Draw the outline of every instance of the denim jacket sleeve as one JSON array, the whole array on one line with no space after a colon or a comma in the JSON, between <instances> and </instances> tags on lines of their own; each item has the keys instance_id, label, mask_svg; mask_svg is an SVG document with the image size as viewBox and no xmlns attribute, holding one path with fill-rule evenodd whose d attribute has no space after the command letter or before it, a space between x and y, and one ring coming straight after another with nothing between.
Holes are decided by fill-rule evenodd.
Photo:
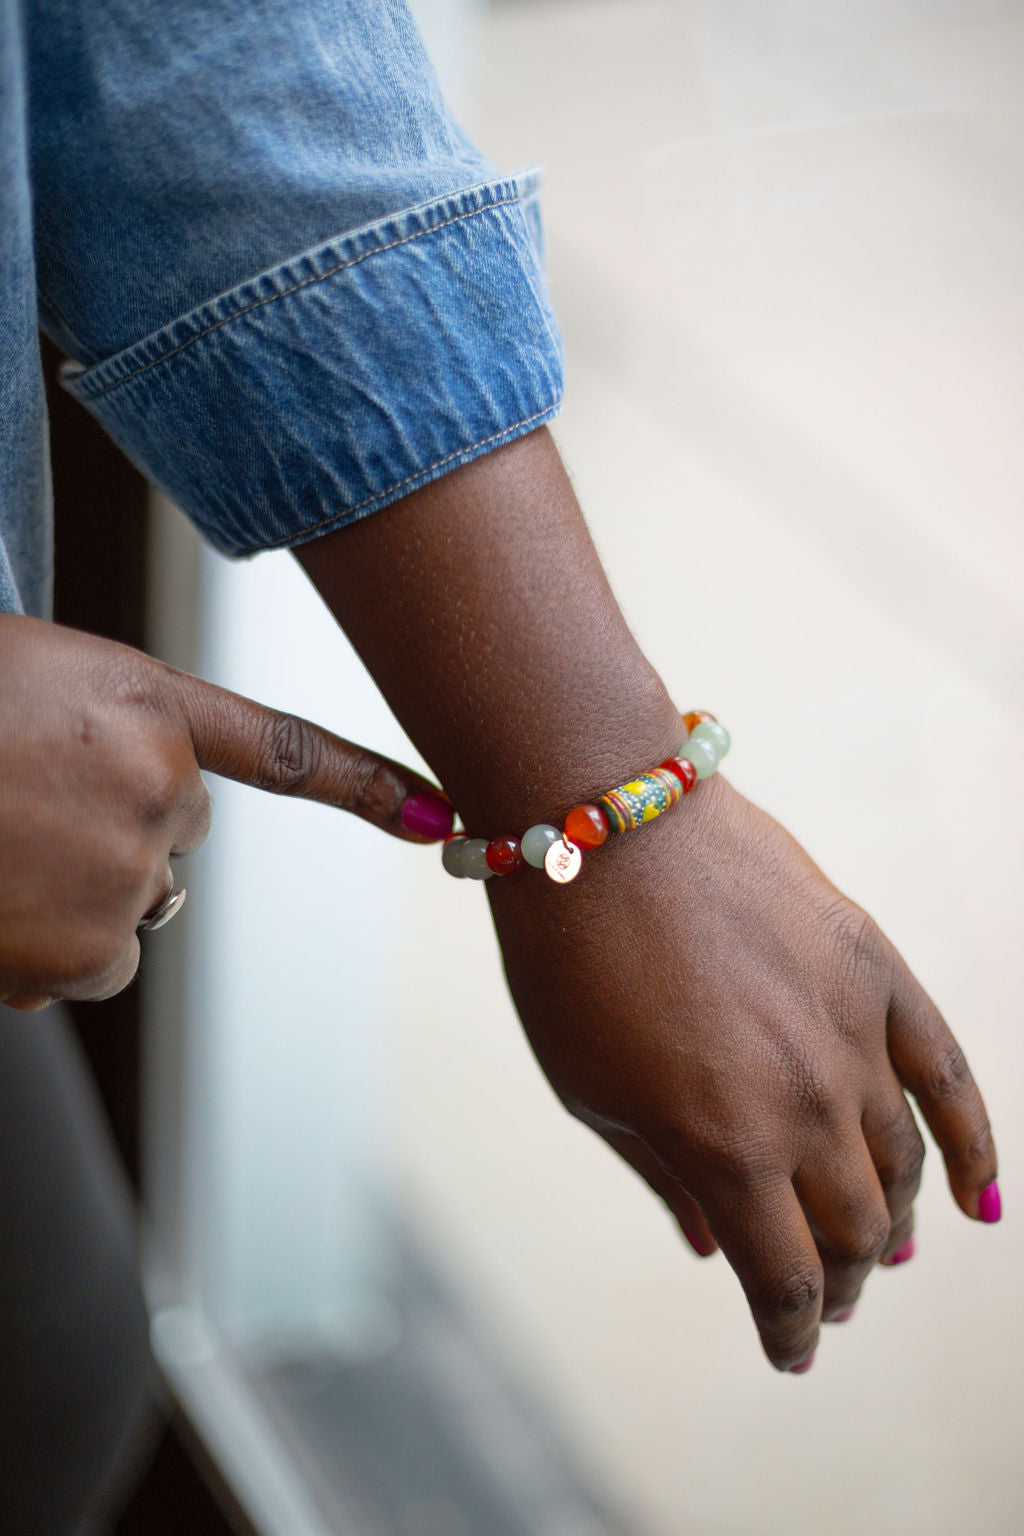
<instances>
[{"instance_id":1,"label":"denim jacket sleeve","mask_svg":"<svg viewBox=\"0 0 1024 1536\"><path fill-rule=\"evenodd\" d=\"M501 179L448 115L404 0L103 0L36 0L31 52L32 152L39 301L43 323L71 358L64 381L143 470L188 512L218 548L232 555L299 543L377 510L416 487L542 423L557 411L561 396L561 351L540 256L536 172Z\"/></svg>"}]
</instances>

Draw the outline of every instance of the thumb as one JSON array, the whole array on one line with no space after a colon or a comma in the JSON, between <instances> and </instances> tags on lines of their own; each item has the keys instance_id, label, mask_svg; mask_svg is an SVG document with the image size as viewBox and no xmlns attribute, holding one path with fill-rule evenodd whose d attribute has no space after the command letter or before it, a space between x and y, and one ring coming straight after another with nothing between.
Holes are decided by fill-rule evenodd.
<instances>
[{"instance_id":1,"label":"thumb","mask_svg":"<svg viewBox=\"0 0 1024 1536\"><path fill-rule=\"evenodd\" d=\"M344 739L303 718L283 713L188 674L173 672L177 697L185 718L199 767L269 792L317 801L353 813L392 835L413 842L436 842L451 833L453 810L444 793L416 772Z\"/></svg>"}]
</instances>

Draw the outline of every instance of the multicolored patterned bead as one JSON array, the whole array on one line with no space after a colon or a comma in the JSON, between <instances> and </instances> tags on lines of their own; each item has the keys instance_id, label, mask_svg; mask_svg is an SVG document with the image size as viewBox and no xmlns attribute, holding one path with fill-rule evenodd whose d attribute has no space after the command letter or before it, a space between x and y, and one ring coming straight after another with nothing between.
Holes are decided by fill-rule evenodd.
<instances>
[{"instance_id":1,"label":"multicolored patterned bead","mask_svg":"<svg viewBox=\"0 0 1024 1536\"><path fill-rule=\"evenodd\" d=\"M666 760L659 765L661 769L672 774L680 781L682 795L686 795L693 789L697 782L697 771L694 765L689 759L680 756Z\"/></svg>"},{"instance_id":2,"label":"multicolored patterned bead","mask_svg":"<svg viewBox=\"0 0 1024 1536\"><path fill-rule=\"evenodd\" d=\"M538 824L527 830L523 836L521 846L522 853L526 863L536 868L543 868L546 854L552 843L562 838L557 827L547 824Z\"/></svg>"},{"instance_id":3,"label":"multicolored patterned bead","mask_svg":"<svg viewBox=\"0 0 1024 1536\"><path fill-rule=\"evenodd\" d=\"M566 839L584 850L596 848L605 842L609 834L609 824L605 815L598 805L585 804L576 807L568 813L564 823L563 832Z\"/></svg>"},{"instance_id":4,"label":"multicolored patterned bead","mask_svg":"<svg viewBox=\"0 0 1024 1536\"><path fill-rule=\"evenodd\" d=\"M523 856L520 839L510 835L503 835L494 839L487 845L485 857L488 867L492 873L501 876L517 873L525 867L525 860Z\"/></svg>"},{"instance_id":5,"label":"multicolored patterned bead","mask_svg":"<svg viewBox=\"0 0 1024 1536\"><path fill-rule=\"evenodd\" d=\"M461 830L446 837L441 862L454 877L485 880L496 874L502 876L520 871L526 864L545 869L552 879L564 884L575 878L582 866L582 851L599 847L612 834L620 834L652 820L671 808L701 780L713 774L732 743L728 732L708 711L692 711L682 717L689 734L682 755L665 760L656 768L604 794L596 804L579 804L567 814L562 832L552 824L538 824L527 829L521 840L507 833L491 840L472 838Z\"/></svg>"},{"instance_id":6,"label":"multicolored patterned bead","mask_svg":"<svg viewBox=\"0 0 1024 1536\"><path fill-rule=\"evenodd\" d=\"M682 796L682 787L679 779L672 772L657 768L601 797L597 803L599 809L605 813L611 833L621 834L655 818L676 804Z\"/></svg>"}]
</instances>

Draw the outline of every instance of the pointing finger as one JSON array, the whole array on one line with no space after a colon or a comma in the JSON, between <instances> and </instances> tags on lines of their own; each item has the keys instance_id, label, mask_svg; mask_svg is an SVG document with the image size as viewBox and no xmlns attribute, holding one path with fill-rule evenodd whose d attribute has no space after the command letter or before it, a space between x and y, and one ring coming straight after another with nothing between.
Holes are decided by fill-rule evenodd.
<instances>
[{"instance_id":1,"label":"pointing finger","mask_svg":"<svg viewBox=\"0 0 1024 1536\"><path fill-rule=\"evenodd\" d=\"M392 835L413 842L438 841L450 832L454 813L442 792L414 771L342 738L308 720L276 710L187 674L177 674L177 693L187 720L199 767L266 791L312 800L355 814Z\"/></svg>"}]
</instances>

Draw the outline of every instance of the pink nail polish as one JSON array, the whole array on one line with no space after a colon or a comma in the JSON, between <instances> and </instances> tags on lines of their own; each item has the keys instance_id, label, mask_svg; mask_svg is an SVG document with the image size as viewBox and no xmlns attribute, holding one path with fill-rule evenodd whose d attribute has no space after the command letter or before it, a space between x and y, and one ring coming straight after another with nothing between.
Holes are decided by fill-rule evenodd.
<instances>
[{"instance_id":1,"label":"pink nail polish","mask_svg":"<svg viewBox=\"0 0 1024 1536\"><path fill-rule=\"evenodd\" d=\"M850 1320L853 1316L856 1309L855 1305L852 1305L836 1314L829 1320L835 1323L844 1323Z\"/></svg>"},{"instance_id":2,"label":"pink nail polish","mask_svg":"<svg viewBox=\"0 0 1024 1536\"><path fill-rule=\"evenodd\" d=\"M438 796L423 792L411 796L404 802L401 812L402 826L415 834L439 841L449 835L453 826L454 815L451 805Z\"/></svg>"},{"instance_id":3,"label":"pink nail polish","mask_svg":"<svg viewBox=\"0 0 1024 1536\"><path fill-rule=\"evenodd\" d=\"M705 1258L711 1256L715 1250L714 1246L699 1238L686 1229L681 1227L684 1238L698 1256Z\"/></svg>"},{"instance_id":4,"label":"pink nail polish","mask_svg":"<svg viewBox=\"0 0 1024 1536\"><path fill-rule=\"evenodd\" d=\"M814 1362L816 1356L813 1354L801 1363L788 1369L790 1374L804 1374L810 1370Z\"/></svg>"},{"instance_id":5,"label":"pink nail polish","mask_svg":"<svg viewBox=\"0 0 1024 1536\"><path fill-rule=\"evenodd\" d=\"M913 1235L905 1244L889 1257L880 1261L885 1267L893 1267L909 1261L913 1257L916 1250L916 1244Z\"/></svg>"},{"instance_id":6,"label":"pink nail polish","mask_svg":"<svg viewBox=\"0 0 1024 1536\"><path fill-rule=\"evenodd\" d=\"M977 1208L979 1220L985 1223L993 1224L999 1222L1001 1218L1001 1197L997 1181L992 1181L979 1195Z\"/></svg>"}]
</instances>

